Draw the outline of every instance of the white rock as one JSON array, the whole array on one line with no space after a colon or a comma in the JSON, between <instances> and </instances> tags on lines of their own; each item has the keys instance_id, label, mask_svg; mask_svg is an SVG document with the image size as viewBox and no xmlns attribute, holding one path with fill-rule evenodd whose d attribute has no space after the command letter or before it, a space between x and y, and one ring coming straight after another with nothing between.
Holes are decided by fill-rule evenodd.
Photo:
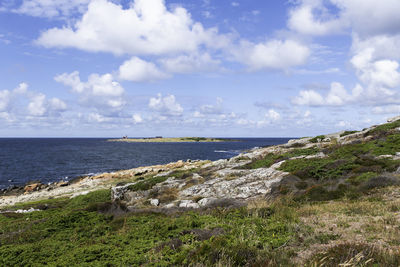
<instances>
[{"instance_id":1,"label":"white rock","mask_svg":"<svg viewBox=\"0 0 400 267\"><path fill-rule=\"evenodd\" d=\"M208 205L217 199L215 198L204 198L200 200L199 199L198 204L203 207Z\"/></svg>"},{"instance_id":2,"label":"white rock","mask_svg":"<svg viewBox=\"0 0 400 267\"><path fill-rule=\"evenodd\" d=\"M149 199L151 205L156 206L160 205L159 204L159 200L157 199Z\"/></svg>"},{"instance_id":3,"label":"white rock","mask_svg":"<svg viewBox=\"0 0 400 267\"><path fill-rule=\"evenodd\" d=\"M196 203L195 203L191 200L181 200L179 206L180 207L187 208L192 204L198 204Z\"/></svg>"}]
</instances>

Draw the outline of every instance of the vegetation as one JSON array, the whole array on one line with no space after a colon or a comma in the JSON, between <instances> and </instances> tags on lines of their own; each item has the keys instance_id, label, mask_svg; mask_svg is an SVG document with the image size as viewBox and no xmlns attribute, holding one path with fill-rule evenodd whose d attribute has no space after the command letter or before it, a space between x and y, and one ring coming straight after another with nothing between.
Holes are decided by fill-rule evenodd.
<instances>
[{"instance_id":1,"label":"vegetation","mask_svg":"<svg viewBox=\"0 0 400 267\"><path fill-rule=\"evenodd\" d=\"M165 138L159 137L161 138L155 137L157 138L135 138L115 139L110 139L107 141L120 142L221 142L234 141L238 141L236 140L231 139L215 138L195 137L183 137L169 138Z\"/></svg>"},{"instance_id":2,"label":"vegetation","mask_svg":"<svg viewBox=\"0 0 400 267\"><path fill-rule=\"evenodd\" d=\"M109 190L102 190L72 199L59 199L27 204L18 207L48 207L45 210L26 214L6 213L0 214L0 265L5 266L33 266L48 265L61 266L74 265L91 266L164 265L185 265L197 263L212 265L219 263L229 263L237 266L251 263L260 264L268 260L268 256L279 252L279 248L294 237L294 224L298 221L291 206L277 203L264 208L242 208L227 210L216 209L207 211L179 213L170 215L148 212L134 214L126 213L119 216L112 214Z\"/></svg>"},{"instance_id":3,"label":"vegetation","mask_svg":"<svg viewBox=\"0 0 400 267\"><path fill-rule=\"evenodd\" d=\"M290 173L286 182L271 191L278 197L274 200L259 199L249 202L246 207L214 208L181 211L177 210L157 210L149 205L144 209L128 212L126 208L110 202L110 190L101 190L70 199L63 198L16 205L7 210L35 208L42 210L25 214L9 212L0 212L0 266L65 266L69 265L92 266L400 266L400 219L398 215L400 208L400 176L396 171L400 165L400 160L394 160L392 156L400 151L400 121L376 127L364 135L369 138L351 144L341 145L336 142L325 143L309 148L292 148L283 153L269 154L246 165L248 169L269 167L275 163L284 161L279 169ZM136 178L137 183L130 186L131 191L150 190L148 198L158 198L162 204L175 200L180 192L175 188L160 188L154 186L173 176L188 182L195 172L204 177L213 175L213 169L194 168L190 170L176 170L165 176L149 176ZM322 151L325 156L312 158L294 157L314 155ZM235 173L226 179L237 179ZM312 138L317 142L325 136Z\"/></svg>"},{"instance_id":4,"label":"vegetation","mask_svg":"<svg viewBox=\"0 0 400 267\"><path fill-rule=\"evenodd\" d=\"M354 133L357 133L359 131L344 131L341 135L340 133L340 137L346 136Z\"/></svg>"},{"instance_id":5,"label":"vegetation","mask_svg":"<svg viewBox=\"0 0 400 267\"><path fill-rule=\"evenodd\" d=\"M276 163L281 161L292 157L305 156L311 155L315 154L319 152L319 149L312 147L313 148L301 149L294 149L289 152L281 154L269 154L264 157L260 159L258 159L244 166L244 168L249 169L263 168L267 168Z\"/></svg>"},{"instance_id":6,"label":"vegetation","mask_svg":"<svg viewBox=\"0 0 400 267\"><path fill-rule=\"evenodd\" d=\"M325 135L320 135L315 137L309 140L311 141L309 142L316 143L324 139L325 139Z\"/></svg>"},{"instance_id":7,"label":"vegetation","mask_svg":"<svg viewBox=\"0 0 400 267\"><path fill-rule=\"evenodd\" d=\"M146 179L142 181L140 181L132 185L128 186L128 189L131 191L142 191L151 189L154 186L159 183L161 183L167 180L168 177L166 176L158 176L156 177L151 177Z\"/></svg>"}]
</instances>

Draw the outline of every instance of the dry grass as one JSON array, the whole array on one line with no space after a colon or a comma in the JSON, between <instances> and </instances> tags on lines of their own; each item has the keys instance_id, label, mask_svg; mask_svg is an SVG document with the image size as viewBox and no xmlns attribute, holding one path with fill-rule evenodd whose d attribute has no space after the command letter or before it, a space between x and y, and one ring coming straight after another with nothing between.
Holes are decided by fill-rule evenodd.
<instances>
[{"instance_id":1,"label":"dry grass","mask_svg":"<svg viewBox=\"0 0 400 267\"><path fill-rule=\"evenodd\" d=\"M376 190L369 195L355 201L346 199L335 201L312 203L306 203L300 206L297 212L300 219L300 230L299 235L300 239L298 243L292 244L297 252L296 262L303 263L317 253L321 253L341 244L348 243L367 244L379 250L388 250L399 251L400 245L400 215L399 211L400 205L400 198L396 197L400 195L400 187L391 187L377 190ZM341 263L348 264L342 266L370 266L364 254L357 255L356 253ZM314 266L331 266L326 264L327 259L321 258L326 263ZM362 262L358 265L357 261Z\"/></svg>"}]
</instances>

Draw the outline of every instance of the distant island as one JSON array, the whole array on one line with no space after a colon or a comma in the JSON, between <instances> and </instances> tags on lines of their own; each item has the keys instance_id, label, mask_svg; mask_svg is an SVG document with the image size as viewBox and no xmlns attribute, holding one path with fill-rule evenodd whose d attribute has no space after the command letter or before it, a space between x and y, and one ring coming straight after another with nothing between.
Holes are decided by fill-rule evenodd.
<instances>
[{"instance_id":1,"label":"distant island","mask_svg":"<svg viewBox=\"0 0 400 267\"><path fill-rule=\"evenodd\" d=\"M218 142L235 141L239 141L237 140L230 139L216 138L194 137L176 137L166 138L159 136L155 137L145 138L131 138L125 137L118 139L110 139L107 141L118 142L169 142Z\"/></svg>"}]
</instances>

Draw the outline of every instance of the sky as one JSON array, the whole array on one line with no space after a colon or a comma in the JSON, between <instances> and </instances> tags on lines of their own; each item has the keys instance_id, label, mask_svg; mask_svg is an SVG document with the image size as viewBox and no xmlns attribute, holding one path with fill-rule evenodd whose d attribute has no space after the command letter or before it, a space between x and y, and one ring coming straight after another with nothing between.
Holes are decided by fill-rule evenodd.
<instances>
[{"instance_id":1,"label":"sky","mask_svg":"<svg viewBox=\"0 0 400 267\"><path fill-rule=\"evenodd\" d=\"M0 6L0 137L119 137L125 135L133 137L166 136L255 137L300 137L349 130L359 130L374 124L382 123L400 113L400 15L400 0L390 0L355 0L127 0L1 0Z\"/></svg>"}]
</instances>

